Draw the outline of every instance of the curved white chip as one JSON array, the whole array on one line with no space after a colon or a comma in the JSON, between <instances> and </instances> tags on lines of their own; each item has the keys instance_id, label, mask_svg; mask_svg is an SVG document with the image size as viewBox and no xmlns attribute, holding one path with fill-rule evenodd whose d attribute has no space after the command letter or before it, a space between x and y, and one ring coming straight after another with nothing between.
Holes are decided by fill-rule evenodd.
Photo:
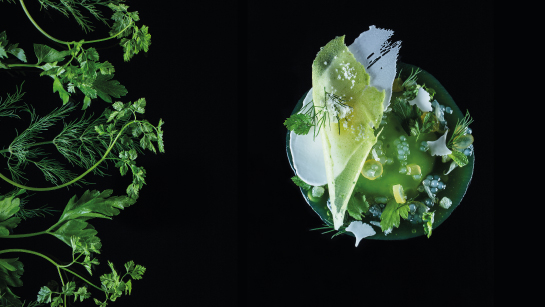
<instances>
[{"instance_id":1,"label":"curved white chip","mask_svg":"<svg viewBox=\"0 0 545 307\"><path fill-rule=\"evenodd\" d=\"M453 153L447 148L446 143L446 135L447 137L448 130L446 130L444 135L439 138L435 141L428 141L427 143L429 147L430 151L431 156L442 156L447 155Z\"/></svg>"},{"instance_id":2,"label":"curved white chip","mask_svg":"<svg viewBox=\"0 0 545 307\"><path fill-rule=\"evenodd\" d=\"M430 101L430 96L428 92L421 87L420 87L418 91L417 96L412 100L408 102L411 106L416 104L418 108L424 112L430 112L434 109L432 109L432 105Z\"/></svg>"},{"instance_id":3,"label":"curved white chip","mask_svg":"<svg viewBox=\"0 0 545 307\"><path fill-rule=\"evenodd\" d=\"M357 247L360 241L364 238L370 236L375 235L376 233L372 227L368 224L367 223L363 223L360 221L352 221L348 227L346 227L346 231L350 231L351 232L355 235L356 239L355 247L356 246Z\"/></svg>"}]
</instances>

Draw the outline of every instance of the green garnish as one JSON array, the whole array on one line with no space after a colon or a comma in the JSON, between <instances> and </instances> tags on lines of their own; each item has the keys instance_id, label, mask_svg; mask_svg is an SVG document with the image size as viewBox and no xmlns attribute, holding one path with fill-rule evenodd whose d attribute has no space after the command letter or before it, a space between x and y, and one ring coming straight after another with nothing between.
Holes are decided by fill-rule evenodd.
<instances>
[{"instance_id":1,"label":"green garnish","mask_svg":"<svg viewBox=\"0 0 545 307\"><path fill-rule=\"evenodd\" d=\"M314 126L312 117L307 114L298 113L292 114L289 118L285 120L284 124L288 130L292 131L299 135L305 135L309 133L310 128Z\"/></svg>"},{"instance_id":2,"label":"green garnish","mask_svg":"<svg viewBox=\"0 0 545 307\"><path fill-rule=\"evenodd\" d=\"M434 221L434 212L424 212L422 216L422 220L424 223L423 225L424 231L428 238L431 236L432 232L432 225Z\"/></svg>"},{"instance_id":3,"label":"green garnish","mask_svg":"<svg viewBox=\"0 0 545 307\"><path fill-rule=\"evenodd\" d=\"M438 123L437 120L436 116L431 112L427 112L424 118L421 126L419 125L419 121L418 119L414 120L411 120L412 125L410 127L410 131L411 131L410 135L415 136L416 136L416 140L414 141L417 141L420 135L423 134L431 132ZM417 113L421 113L420 111L418 108Z\"/></svg>"},{"instance_id":4,"label":"green garnish","mask_svg":"<svg viewBox=\"0 0 545 307\"><path fill-rule=\"evenodd\" d=\"M447 155L460 167L461 167L465 166L468 162L468 159L466 155L459 151L453 150L452 149L452 153Z\"/></svg>"},{"instance_id":5,"label":"green garnish","mask_svg":"<svg viewBox=\"0 0 545 307\"><path fill-rule=\"evenodd\" d=\"M312 188L310 185L303 181L300 177L296 175L297 176L295 176L291 178L294 183L299 187L303 188L303 190L307 191Z\"/></svg>"},{"instance_id":6,"label":"green garnish","mask_svg":"<svg viewBox=\"0 0 545 307\"><path fill-rule=\"evenodd\" d=\"M329 225L325 224L321 227L310 229L310 231L319 230L324 230L328 229L329 230L321 233L322 234L328 233L336 231L333 225ZM337 232L330 238L337 236L346 232L346 226L341 226Z\"/></svg>"},{"instance_id":7,"label":"green garnish","mask_svg":"<svg viewBox=\"0 0 545 307\"><path fill-rule=\"evenodd\" d=\"M326 122L329 123L329 111L327 107L327 102L324 102L324 106L315 106L312 100L302 109L300 113L292 114L289 118L285 120L284 124L288 130L300 135L305 135L309 133L311 127L317 127L314 134L314 138L317 136L322 126L325 126ZM324 90L324 96L326 100L328 99L337 113L336 117L339 124L341 119L339 115L342 108L353 108L343 102L347 102L339 96L328 92ZM339 135L340 133L340 124L339 126Z\"/></svg>"},{"instance_id":8,"label":"green garnish","mask_svg":"<svg viewBox=\"0 0 545 307\"><path fill-rule=\"evenodd\" d=\"M54 1L38 0L42 8L52 8L68 17L72 15L85 32L93 31L93 21L81 12L87 12L109 28L101 39L88 40L74 37L67 41L60 40L45 32L27 10L24 0L19 0L18 4L36 30L57 44L55 48L42 44L33 44L33 52L27 53L15 43L8 41L6 31L0 30L0 73L25 69L33 70L52 86L53 98L42 92L37 103L55 105L60 100L59 106L45 116L38 115L32 104L23 102L22 84L4 100L0 96L0 113L3 136L9 136L9 132L14 131L13 140L0 150L0 155L9 174L0 174L2 192L0 196L0 240L11 241L29 237L55 237L71 248L71 257L48 256L57 250L55 245L42 244L50 249L44 252L18 248L0 248L0 305L16 307L46 305L51 307L72 305L70 301L83 301L93 296L94 304L104 307L124 294L131 294L133 281L141 279L146 270L144 266L135 264L132 260L125 263L123 272L116 270L111 262L107 262L111 272L94 279L87 276L95 274L99 262L96 256L101 253L101 242L90 220L97 218L111 219L127 207L135 203L145 182L146 172L144 168L136 165L136 157L146 149L155 153L164 151L162 120L155 126L143 118L147 101L143 98L125 103L113 100L127 95L127 89L114 78L115 69L111 62L105 61L91 44L107 41L117 41L122 48L124 61L128 61L141 51L147 52L152 40L146 25L137 25L140 19L137 11L128 11L129 7L116 0L77 1L73 0ZM42 205L46 193L27 206L28 191L49 191L89 184L85 180L90 172L100 176L110 175L114 163L121 175L132 173L132 183L126 188L126 195L112 196L112 190L81 192L82 197L73 196L62 211ZM44 284L49 280L56 278L40 288L38 293L28 305L16 294L23 285L23 272L27 281L40 278ZM53 265L59 275L47 276L40 271L31 273L24 269L20 257L42 258L44 265ZM33 222L35 217L57 214L59 220L45 230L27 233L19 224ZM42 172L50 186L35 188L35 178L25 178L27 165ZM87 113L76 114L78 104L83 110L91 107L91 99L98 99L107 102L106 108L94 103L94 115ZM10 121L28 119L27 129L15 130L22 124ZM11 24L28 32L35 29L25 29L22 19ZM62 194L56 193L54 201L62 205ZM57 132L48 139L43 140L45 131ZM101 14L111 12L111 24ZM72 168L84 169L73 174ZM59 263L56 257L65 259ZM25 35L18 38L29 38ZM6 1L15 4L13 0Z\"/></svg>"},{"instance_id":9,"label":"green garnish","mask_svg":"<svg viewBox=\"0 0 545 307\"><path fill-rule=\"evenodd\" d=\"M381 215L381 221L380 223L382 231L386 231L394 226L399 228L400 222L400 216L407 220L409 211L409 203L407 202L403 204L399 204L393 199L388 202Z\"/></svg>"},{"instance_id":10,"label":"green garnish","mask_svg":"<svg viewBox=\"0 0 545 307\"><path fill-rule=\"evenodd\" d=\"M454 144L459 138L465 134L466 134L468 126L473 122L473 120L470 115L468 110L466 114L462 120L458 120L453 133L450 139L447 144L447 148L451 149L452 150Z\"/></svg>"},{"instance_id":11,"label":"green garnish","mask_svg":"<svg viewBox=\"0 0 545 307\"><path fill-rule=\"evenodd\" d=\"M364 214L368 211L369 207L369 204L366 199L366 196L358 193L354 193L350 198L347 206L347 210L350 216L355 219L361 221L363 216L363 218L365 218Z\"/></svg>"}]
</instances>

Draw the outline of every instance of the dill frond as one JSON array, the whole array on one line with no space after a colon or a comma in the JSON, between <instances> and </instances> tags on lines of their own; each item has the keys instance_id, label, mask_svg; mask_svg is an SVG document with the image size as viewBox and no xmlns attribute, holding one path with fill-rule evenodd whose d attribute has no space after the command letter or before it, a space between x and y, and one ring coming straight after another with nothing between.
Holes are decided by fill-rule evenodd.
<instances>
[{"instance_id":1,"label":"dill frond","mask_svg":"<svg viewBox=\"0 0 545 307\"><path fill-rule=\"evenodd\" d=\"M61 13L67 17L72 15L78 24L81 26L85 33L94 31L94 27L88 17L82 14L81 9L85 10L89 13L96 19L107 25L107 21L103 16L100 10L97 9L97 6L102 6L107 7L110 2L116 5L123 1L109 0L104 1L102 0L89 0L85 1L67 0L61 1L39 0L41 7L45 9L51 8Z\"/></svg>"},{"instance_id":2,"label":"dill frond","mask_svg":"<svg viewBox=\"0 0 545 307\"><path fill-rule=\"evenodd\" d=\"M473 122L473 120L470 115L468 110L465 116L461 120L459 119L456 124L454 131L450 139L447 144L447 148L451 148L458 138L466 134L468 126Z\"/></svg>"},{"instance_id":3,"label":"dill frond","mask_svg":"<svg viewBox=\"0 0 545 307\"><path fill-rule=\"evenodd\" d=\"M67 115L76 108L71 104L66 104L59 108L54 110L49 114L41 118L37 116L34 109L31 106L27 106L23 109L31 114L31 122L28 128L21 133L17 135L8 147L8 152L2 153L8 159L7 164L13 180L20 183L21 179L25 179L23 170L26 166L28 162L37 163L38 168L43 171L48 169L48 162L41 162L37 159L46 154L36 146L44 143L37 143L36 140L41 138L40 133L46 131L58 121L67 116ZM50 172L45 174L46 178L50 178Z\"/></svg>"},{"instance_id":4,"label":"dill frond","mask_svg":"<svg viewBox=\"0 0 545 307\"><path fill-rule=\"evenodd\" d=\"M22 90L23 81L19 87L16 86L16 90L14 94L10 95L8 92L7 99L3 100L0 96L0 117L9 117L20 118L15 112L19 109L23 107L14 104L21 101L24 94L25 94Z\"/></svg>"}]
</instances>

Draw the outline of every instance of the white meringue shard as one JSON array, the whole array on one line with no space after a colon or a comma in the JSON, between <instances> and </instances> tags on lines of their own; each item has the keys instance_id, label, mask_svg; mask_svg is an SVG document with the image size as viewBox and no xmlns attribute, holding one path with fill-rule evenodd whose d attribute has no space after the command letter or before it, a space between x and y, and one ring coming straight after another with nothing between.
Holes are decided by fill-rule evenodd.
<instances>
[{"instance_id":1,"label":"white meringue shard","mask_svg":"<svg viewBox=\"0 0 545 307\"><path fill-rule=\"evenodd\" d=\"M371 236L376 234L375 230L370 225L366 223L362 223L361 221L352 221L348 227L346 227L346 231L350 231L351 232L355 235L356 239L355 247L356 246L357 247L359 243L363 238Z\"/></svg>"},{"instance_id":2,"label":"white meringue shard","mask_svg":"<svg viewBox=\"0 0 545 307\"><path fill-rule=\"evenodd\" d=\"M349 51L353 53L354 57L364 66L367 72L371 77L370 86L376 87L379 91L385 90L384 111L388 108L391 99L393 82L396 75L396 66L398 54L401 46L401 41L391 42L388 39L393 35L394 31L392 30L376 28L373 24L368 31L361 33L359 37L355 39L354 43L348 46Z\"/></svg>"},{"instance_id":3,"label":"white meringue shard","mask_svg":"<svg viewBox=\"0 0 545 307\"><path fill-rule=\"evenodd\" d=\"M449 130L446 130L444 135L439 138L435 141L428 141L427 143L429 147L430 153L433 156L442 156L447 155L453 153L448 149L446 145L446 138L448 131Z\"/></svg>"},{"instance_id":4,"label":"white meringue shard","mask_svg":"<svg viewBox=\"0 0 545 307\"><path fill-rule=\"evenodd\" d=\"M421 87L420 87L418 91L417 96L412 100L408 102L411 106L416 104L418 108L424 112L430 112L434 109L432 109L432 105L430 101L430 96L428 92Z\"/></svg>"}]
</instances>

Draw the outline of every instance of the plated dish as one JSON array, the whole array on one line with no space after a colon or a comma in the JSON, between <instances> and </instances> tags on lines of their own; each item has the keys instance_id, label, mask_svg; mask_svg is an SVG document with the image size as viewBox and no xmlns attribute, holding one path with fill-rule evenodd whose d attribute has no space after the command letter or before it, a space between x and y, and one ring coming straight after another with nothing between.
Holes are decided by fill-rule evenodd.
<instances>
[{"instance_id":1,"label":"plated dish","mask_svg":"<svg viewBox=\"0 0 545 307\"><path fill-rule=\"evenodd\" d=\"M357 245L363 239L399 240L424 235L429 236L452 212L460 203L471 180L474 162L473 134L469 126L473 120L468 112L462 113L444 87L430 74L416 66L398 62L397 58L401 43L388 41L394 31L372 27L363 33L348 47L341 36L333 39L318 52L312 68L312 87L297 103L292 114L284 123L287 128L286 145L289 162L296 175L292 179L301 190L305 199L322 220L325 225L316 229L355 236Z\"/></svg>"}]
</instances>

